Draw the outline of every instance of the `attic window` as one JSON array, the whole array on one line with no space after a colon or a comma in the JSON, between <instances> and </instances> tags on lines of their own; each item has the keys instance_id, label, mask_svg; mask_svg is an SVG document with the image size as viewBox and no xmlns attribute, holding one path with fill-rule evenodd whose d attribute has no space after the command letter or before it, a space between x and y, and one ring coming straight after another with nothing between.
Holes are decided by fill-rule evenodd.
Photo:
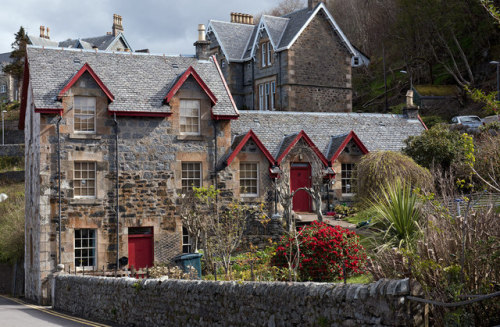
<instances>
[{"instance_id":1,"label":"attic window","mask_svg":"<svg viewBox=\"0 0 500 327\"><path fill-rule=\"evenodd\" d=\"M81 60L78 58L74 58L73 61L74 63L79 64L81 63Z\"/></svg>"},{"instance_id":2,"label":"attic window","mask_svg":"<svg viewBox=\"0 0 500 327\"><path fill-rule=\"evenodd\" d=\"M360 58L356 56L357 57L353 57L353 66L359 66L360 64Z\"/></svg>"},{"instance_id":3,"label":"attic window","mask_svg":"<svg viewBox=\"0 0 500 327\"><path fill-rule=\"evenodd\" d=\"M223 59L221 59L221 68L224 69L225 69L226 65L226 61Z\"/></svg>"}]
</instances>

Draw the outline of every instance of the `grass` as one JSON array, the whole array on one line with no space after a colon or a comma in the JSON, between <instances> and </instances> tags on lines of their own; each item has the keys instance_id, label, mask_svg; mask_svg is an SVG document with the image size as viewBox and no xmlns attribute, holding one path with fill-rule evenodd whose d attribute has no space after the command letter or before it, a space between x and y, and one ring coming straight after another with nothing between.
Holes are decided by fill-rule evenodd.
<instances>
[{"instance_id":1,"label":"grass","mask_svg":"<svg viewBox=\"0 0 500 327\"><path fill-rule=\"evenodd\" d=\"M9 197L4 201L0 203L0 261L5 262L12 262L21 258L22 258L24 250L24 208L25 204L24 199L24 183L10 183L7 181L0 181L0 193L5 193Z\"/></svg>"},{"instance_id":2,"label":"grass","mask_svg":"<svg viewBox=\"0 0 500 327\"><path fill-rule=\"evenodd\" d=\"M0 173L2 173L12 171L19 171L24 170L24 157L18 157L0 156ZM1 181L0 181L1 184L3 182Z\"/></svg>"},{"instance_id":3,"label":"grass","mask_svg":"<svg viewBox=\"0 0 500 327\"><path fill-rule=\"evenodd\" d=\"M358 275L347 278L347 283L350 284L367 284L372 282L373 280L373 276L369 274L365 274L361 275Z\"/></svg>"}]
</instances>

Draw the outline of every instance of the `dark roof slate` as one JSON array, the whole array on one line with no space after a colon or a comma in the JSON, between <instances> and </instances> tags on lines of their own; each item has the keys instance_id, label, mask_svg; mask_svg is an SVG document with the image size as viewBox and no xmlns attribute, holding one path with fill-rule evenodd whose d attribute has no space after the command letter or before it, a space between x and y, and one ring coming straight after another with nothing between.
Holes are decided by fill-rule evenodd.
<instances>
[{"instance_id":1,"label":"dark roof slate","mask_svg":"<svg viewBox=\"0 0 500 327\"><path fill-rule=\"evenodd\" d=\"M216 33L219 41L221 45L224 49L229 60L239 60L243 57L246 47L255 27L254 25L245 24L233 23L218 21L211 21L210 25Z\"/></svg>"},{"instance_id":2,"label":"dark roof slate","mask_svg":"<svg viewBox=\"0 0 500 327\"><path fill-rule=\"evenodd\" d=\"M292 41L295 36L302 28L313 13L314 11L307 8L303 8L305 9L298 10L286 15L281 17L289 19L289 23L286 26L286 28L283 33L280 44L278 48L285 47Z\"/></svg>"},{"instance_id":3,"label":"dark roof slate","mask_svg":"<svg viewBox=\"0 0 500 327\"><path fill-rule=\"evenodd\" d=\"M298 133L302 130L306 133L321 152L327 156L333 147L332 135L346 134L353 130L369 151L385 150L400 151L404 145L404 140L413 135L419 135L425 130L420 120L408 119L402 115L358 113L322 113L300 112L274 112L240 111L239 119L231 123L232 135L241 135L252 129L272 155L279 155L290 135ZM341 135L335 139L335 144L340 141Z\"/></svg>"},{"instance_id":4,"label":"dark roof slate","mask_svg":"<svg viewBox=\"0 0 500 327\"><path fill-rule=\"evenodd\" d=\"M84 64L88 63L97 75L115 97L115 101L109 104L109 111L125 112L123 111L162 113L170 113L170 107L164 103L164 99L172 82L190 66L194 68L219 101L213 108L213 115L234 116L238 115L216 66L212 60L200 61L192 57L179 57L119 52L115 53L96 51L74 50L55 48L41 48L29 46L27 51L35 108L62 108L61 103L56 100L58 94Z\"/></svg>"},{"instance_id":5,"label":"dark roof slate","mask_svg":"<svg viewBox=\"0 0 500 327\"><path fill-rule=\"evenodd\" d=\"M272 41L274 45L279 46L281 40L284 32L288 23L289 23L289 19L285 18L265 15L263 15L261 19L264 20L265 23L267 27L269 36Z\"/></svg>"},{"instance_id":6,"label":"dark roof slate","mask_svg":"<svg viewBox=\"0 0 500 327\"><path fill-rule=\"evenodd\" d=\"M344 134L333 136L331 137L329 146L328 146L326 154L326 158L329 159L335 154L347 137L348 137L349 133L344 133Z\"/></svg>"}]
</instances>

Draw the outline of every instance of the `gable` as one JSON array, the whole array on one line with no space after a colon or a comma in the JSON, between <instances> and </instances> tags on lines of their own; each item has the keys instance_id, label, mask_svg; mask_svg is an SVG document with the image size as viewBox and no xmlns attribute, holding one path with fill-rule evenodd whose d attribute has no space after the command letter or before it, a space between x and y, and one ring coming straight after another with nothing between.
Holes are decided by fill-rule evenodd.
<instances>
[{"instance_id":1,"label":"gable","mask_svg":"<svg viewBox=\"0 0 500 327\"><path fill-rule=\"evenodd\" d=\"M62 89L57 96L59 100L78 82L83 75L88 75L103 92L107 97L110 102L114 101L114 96L93 70L87 62L82 67L69 81Z\"/></svg>"},{"instance_id":2,"label":"gable","mask_svg":"<svg viewBox=\"0 0 500 327\"><path fill-rule=\"evenodd\" d=\"M186 87L190 87L193 88L195 82L202 89L211 101L213 107L217 103L217 99L215 96L206 84L201 78L196 71L191 65L183 74L179 75L170 88L164 100L168 104L172 98L185 83L187 83Z\"/></svg>"}]
</instances>

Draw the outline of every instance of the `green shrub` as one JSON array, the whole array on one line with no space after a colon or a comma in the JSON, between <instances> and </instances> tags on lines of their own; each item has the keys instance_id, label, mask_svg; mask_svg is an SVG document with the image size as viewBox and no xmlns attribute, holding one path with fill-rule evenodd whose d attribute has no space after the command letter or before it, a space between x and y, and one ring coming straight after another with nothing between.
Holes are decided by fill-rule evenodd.
<instances>
[{"instance_id":1,"label":"green shrub","mask_svg":"<svg viewBox=\"0 0 500 327\"><path fill-rule=\"evenodd\" d=\"M433 190L433 180L432 176L428 170L418 165L409 157L397 152L384 151L370 153L364 156L358 164L355 173L357 177L358 200L361 204L365 205L374 200L373 195L380 193L384 185L391 184L399 179L412 186L427 190Z\"/></svg>"}]
</instances>

